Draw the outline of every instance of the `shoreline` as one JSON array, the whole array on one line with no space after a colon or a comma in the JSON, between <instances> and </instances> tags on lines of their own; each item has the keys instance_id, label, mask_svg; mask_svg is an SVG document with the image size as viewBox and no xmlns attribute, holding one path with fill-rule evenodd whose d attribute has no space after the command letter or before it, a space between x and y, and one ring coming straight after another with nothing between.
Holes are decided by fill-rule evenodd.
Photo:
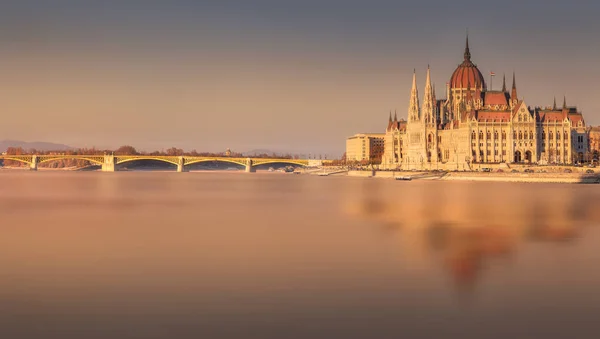
<instances>
[{"instance_id":1,"label":"shoreline","mask_svg":"<svg viewBox=\"0 0 600 339\"><path fill-rule=\"evenodd\" d=\"M553 183L576 184L587 184L600 183L600 173L589 174L583 173L525 173L521 172L517 173L505 172L443 172L421 171L363 171L352 170L342 173L335 172L329 173L325 176L342 176L385 179L392 180L398 177L405 177L407 181L418 180L451 181L463 181L529 183ZM72 168L38 168L38 171L47 172L102 172L99 170L86 170L86 168ZM186 173L247 173L242 170L224 170L196 170L186 171ZM174 170L156 169L139 169L137 170L124 170L115 172L131 172L178 173ZM1 167L0 170L5 171L13 171L17 172L26 171L29 173L30 169L26 167ZM259 170L253 174L292 174L277 171L273 172L266 170ZM300 172L303 175L318 175L320 171Z\"/></svg>"},{"instance_id":2,"label":"shoreline","mask_svg":"<svg viewBox=\"0 0 600 339\"><path fill-rule=\"evenodd\" d=\"M582 183L600 183L600 174L568 173L502 173L492 172L488 173L476 172L424 172L390 171L349 171L348 176L356 177L392 179L393 180L397 177L404 177L411 180L428 180L451 181L476 181L499 182L545 183L567 183L571 184Z\"/></svg>"}]
</instances>

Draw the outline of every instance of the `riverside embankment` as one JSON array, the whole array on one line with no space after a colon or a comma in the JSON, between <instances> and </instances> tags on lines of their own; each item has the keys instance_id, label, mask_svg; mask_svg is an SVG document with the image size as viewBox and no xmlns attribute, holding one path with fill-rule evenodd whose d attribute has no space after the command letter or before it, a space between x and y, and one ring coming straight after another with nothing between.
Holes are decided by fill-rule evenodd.
<instances>
[{"instance_id":1,"label":"riverside embankment","mask_svg":"<svg viewBox=\"0 0 600 339\"><path fill-rule=\"evenodd\" d=\"M549 183L600 183L600 173L591 174L575 173L515 173L485 172L425 172L391 171L349 171L347 175L357 177L368 177L393 179L397 177L409 178L412 180L435 180L458 181L482 181L505 182Z\"/></svg>"}]
</instances>

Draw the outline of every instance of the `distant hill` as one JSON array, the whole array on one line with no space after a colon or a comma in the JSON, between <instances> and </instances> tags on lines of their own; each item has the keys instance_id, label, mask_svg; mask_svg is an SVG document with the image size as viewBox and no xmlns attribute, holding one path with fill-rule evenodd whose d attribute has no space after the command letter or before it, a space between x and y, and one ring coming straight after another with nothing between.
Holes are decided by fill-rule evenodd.
<instances>
[{"instance_id":1,"label":"distant hill","mask_svg":"<svg viewBox=\"0 0 600 339\"><path fill-rule=\"evenodd\" d=\"M0 152L4 152L10 147L20 147L26 151L32 149L43 151L63 151L75 149L67 145L45 142L38 142L40 141L33 142L29 142L14 140L4 140L0 142Z\"/></svg>"}]
</instances>

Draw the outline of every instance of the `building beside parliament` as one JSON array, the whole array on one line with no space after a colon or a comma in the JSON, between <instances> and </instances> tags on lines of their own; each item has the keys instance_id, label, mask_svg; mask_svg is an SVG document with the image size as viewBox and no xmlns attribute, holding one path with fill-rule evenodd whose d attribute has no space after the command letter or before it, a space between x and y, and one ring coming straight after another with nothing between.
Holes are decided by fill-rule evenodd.
<instances>
[{"instance_id":1,"label":"building beside parliament","mask_svg":"<svg viewBox=\"0 0 600 339\"><path fill-rule=\"evenodd\" d=\"M568 106L565 98L561 106L557 106L556 101L549 107L531 107L520 97L514 73L510 92L507 88L505 78L501 90L488 90L482 73L472 61L467 37L463 61L452 74L445 90L446 99L438 99L430 78L430 69L427 70L423 98L419 97L416 74L413 74L407 120L389 117L384 140L384 150L381 164L382 168L405 169L448 169L469 170L472 164L516 163L569 164L583 160L588 150L588 133L583 116L576 107Z\"/></svg>"},{"instance_id":2,"label":"building beside parliament","mask_svg":"<svg viewBox=\"0 0 600 339\"><path fill-rule=\"evenodd\" d=\"M355 162L375 161L376 162L381 160L383 155L385 139L386 134L382 133L360 133L346 139L346 161Z\"/></svg>"}]
</instances>

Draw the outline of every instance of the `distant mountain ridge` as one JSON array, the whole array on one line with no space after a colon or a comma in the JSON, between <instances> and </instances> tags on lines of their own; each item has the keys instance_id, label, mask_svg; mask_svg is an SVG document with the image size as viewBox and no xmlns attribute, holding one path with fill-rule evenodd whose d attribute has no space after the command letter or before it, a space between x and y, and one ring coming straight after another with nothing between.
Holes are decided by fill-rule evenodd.
<instances>
[{"instance_id":1,"label":"distant mountain ridge","mask_svg":"<svg viewBox=\"0 0 600 339\"><path fill-rule=\"evenodd\" d=\"M53 143L36 141L34 142L28 142L16 140L2 140L0 143L0 152L4 152L10 147L21 147L23 150L28 151L31 149L35 149L41 151L64 151L76 149L70 146L62 144Z\"/></svg>"}]
</instances>

